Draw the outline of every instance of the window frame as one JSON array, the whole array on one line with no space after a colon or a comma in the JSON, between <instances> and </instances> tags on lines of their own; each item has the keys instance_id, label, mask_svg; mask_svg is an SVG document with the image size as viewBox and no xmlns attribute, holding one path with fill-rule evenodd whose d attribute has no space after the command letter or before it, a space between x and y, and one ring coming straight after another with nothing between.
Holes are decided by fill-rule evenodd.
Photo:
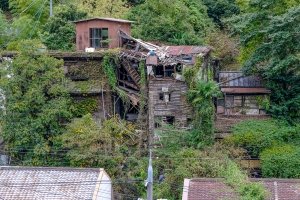
<instances>
[{"instance_id":1,"label":"window frame","mask_svg":"<svg viewBox=\"0 0 300 200\"><path fill-rule=\"evenodd\" d=\"M102 28L94 27L89 29L89 39L90 47L97 49L102 48L109 48L109 42L107 41L109 38L109 32L108 28ZM103 34L105 30L107 34L103 35Z\"/></svg>"}]
</instances>

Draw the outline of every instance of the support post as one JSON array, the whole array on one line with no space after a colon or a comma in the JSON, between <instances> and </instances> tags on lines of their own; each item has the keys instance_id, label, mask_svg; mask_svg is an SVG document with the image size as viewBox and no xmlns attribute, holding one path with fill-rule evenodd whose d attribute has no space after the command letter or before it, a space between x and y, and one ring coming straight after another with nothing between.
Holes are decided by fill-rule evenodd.
<instances>
[{"instance_id":1,"label":"support post","mask_svg":"<svg viewBox=\"0 0 300 200\"><path fill-rule=\"evenodd\" d=\"M53 0L50 0L50 17L54 16L53 15Z\"/></svg>"},{"instance_id":2,"label":"support post","mask_svg":"<svg viewBox=\"0 0 300 200\"><path fill-rule=\"evenodd\" d=\"M147 200L153 200L153 175L152 160L152 152L150 147L149 163L148 170L147 186Z\"/></svg>"}]
</instances>

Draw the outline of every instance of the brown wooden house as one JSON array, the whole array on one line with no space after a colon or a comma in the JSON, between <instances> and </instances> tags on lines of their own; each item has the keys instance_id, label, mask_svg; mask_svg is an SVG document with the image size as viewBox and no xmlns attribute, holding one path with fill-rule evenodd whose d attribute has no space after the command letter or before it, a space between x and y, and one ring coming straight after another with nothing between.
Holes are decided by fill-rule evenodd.
<instances>
[{"instance_id":1,"label":"brown wooden house","mask_svg":"<svg viewBox=\"0 0 300 200\"><path fill-rule=\"evenodd\" d=\"M218 81L223 94L223 98L218 99L217 104L217 113L227 115L265 115L266 113L263 107L264 102L268 101L268 97L270 92L264 85L263 81L260 77L254 76L246 76L240 71L224 71L219 73Z\"/></svg>"}]
</instances>

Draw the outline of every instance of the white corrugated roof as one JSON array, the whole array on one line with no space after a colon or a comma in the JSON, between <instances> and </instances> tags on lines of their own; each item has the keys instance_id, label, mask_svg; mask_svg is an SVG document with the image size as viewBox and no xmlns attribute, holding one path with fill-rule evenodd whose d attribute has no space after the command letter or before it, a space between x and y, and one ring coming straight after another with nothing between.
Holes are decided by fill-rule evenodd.
<instances>
[{"instance_id":1,"label":"white corrugated roof","mask_svg":"<svg viewBox=\"0 0 300 200\"><path fill-rule=\"evenodd\" d=\"M96 193L96 199L102 199L97 197L108 197L111 195L106 193L104 194L101 193L101 187L98 183L109 185L111 182L108 176L103 169L59 168L22 167L0 167L0 199L11 200L58 200L65 199L63 200L80 199L93 199Z\"/></svg>"},{"instance_id":2,"label":"white corrugated roof","mask_svg":"<svg viewBox=\"0 0 300 200\"><path fill-rule=\"evenodd\" d=\"M87 21L96 20L101 20L110 21L124 23L134 23L134 21L127 20L123 19L112 18L100 17L96 17L92 18L85 19L74 21L75 23Z\"/></svg>"}]
</instances>

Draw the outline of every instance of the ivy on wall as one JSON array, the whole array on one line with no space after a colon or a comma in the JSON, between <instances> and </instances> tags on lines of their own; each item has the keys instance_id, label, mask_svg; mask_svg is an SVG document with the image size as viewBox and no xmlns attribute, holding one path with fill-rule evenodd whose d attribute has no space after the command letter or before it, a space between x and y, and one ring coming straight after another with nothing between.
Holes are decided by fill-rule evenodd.
<instances>
[{"instance_id":1,"label":"ivy on wall","mask_svg":"<svg viewBox=\"0 0 300 200\"><path fill-rule=\"evenodd\" d=\"M187 98L190 103L194 108L194 112L193 129L190 135L190 142L199 149L205 146L213 143L214 123L214 116L215 110L213 102L213 98L218 96L220 93L218 85L212 80L212 75L209 68L203 64L202 57L197 57L197 59L194 67L186 68L184 71L184 76L189 88Z\"/></svg>"}]
</instances>

